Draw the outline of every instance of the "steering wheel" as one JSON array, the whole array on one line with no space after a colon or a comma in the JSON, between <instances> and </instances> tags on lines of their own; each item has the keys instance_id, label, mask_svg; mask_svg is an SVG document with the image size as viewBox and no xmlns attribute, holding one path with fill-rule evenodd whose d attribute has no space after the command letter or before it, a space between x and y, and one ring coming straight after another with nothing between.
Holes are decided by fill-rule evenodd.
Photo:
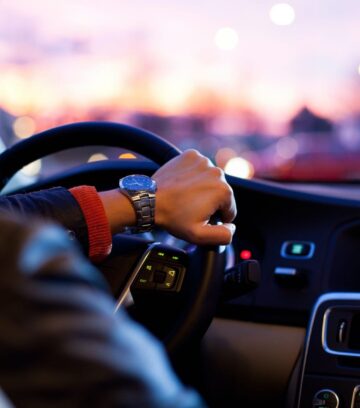
<instances>
[{"instance_id":1,"label":"steering wheel","mask_svg":"<svg viewBox=\"0 0 360 408\"><path fill-rule=\"evenodd\" d=\"M191 251L181 251L173 247L160 246L146 239L124 234L114 236L112 255L99 267L109 282L115 297L123 296L125 290L132 284L132 292L135 303L135 309L131 308L130 312L164 342L170 354L175 355L196 339L200 339L207 329L214 314L223 278L225 256L223 247L197 247ZM47 155L71 148L95 145L123 148L137 152L153 161L156 165L160 166L181 153L170 143L147 131L122 124L103 122L85 122L62 126L45 131L17 143L0 155L0 188L4 187L13 175L24 166ZM149 171L153 172L157 167L153 165L146 169L134 160L128 161L118 160L116 161L90 163L33 184L26 191L57 185L68 187L81 183L85 184L90 178L99 181L100 174L108 179L112 175L112 185L116 187L120 174ZM152 259L154 268L163 273L151 278L158 282L151 287L141 289L141 282L135 280L150 267L146 262ZM164 270L174 269L178 273L176 285L172 286L171 290L166 290L164 279ZM124 165L130 164L124 170ZM157 290L161 287L165 290Z\"/></svg>"}]
</instances>

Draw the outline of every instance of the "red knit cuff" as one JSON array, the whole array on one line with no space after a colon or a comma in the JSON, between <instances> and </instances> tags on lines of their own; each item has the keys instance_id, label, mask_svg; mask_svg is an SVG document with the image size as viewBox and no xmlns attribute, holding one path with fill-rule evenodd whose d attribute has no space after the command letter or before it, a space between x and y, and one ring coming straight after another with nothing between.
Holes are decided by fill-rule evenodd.
<instances>
[{"instance_id":1,"label":"red knit cuff","mask_svg":"<svg viewBox=\"0 0 360 408\"><path fill-rule=\"evenodd\" d=\"M106 258L110 254L112 247L112 237L110 227L103 204L95 188L91 186L80 186L69 189L69 190L80 206L87 224L89 247L89 258L94 262L99 262Z\"/></svg>"}]
</instances>

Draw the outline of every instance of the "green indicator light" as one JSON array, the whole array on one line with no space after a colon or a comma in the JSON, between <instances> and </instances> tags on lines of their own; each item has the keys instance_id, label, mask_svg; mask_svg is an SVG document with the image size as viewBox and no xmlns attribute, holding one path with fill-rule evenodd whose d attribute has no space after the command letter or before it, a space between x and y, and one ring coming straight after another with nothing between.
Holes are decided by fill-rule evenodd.
<instances>
[{"instance_id":1,"label":"green indicator light","mask_svg":"<svg viewBox=\"0 0 360 408\"><path fill-rule=\"evenodd\" d=\"M179 261L179 257L177 256L172 256L172 259L177 261L178 259Z\"/></svg>"},{"instance_id":2,"label":"green indicator light","mask_svg":"<svg viewBox=\"0 0 360 408\"><path fill-rule=\"evenodd\" d=\"M147 270L151 271L152 269L152 265L147 265L146 268Z\"/></svg>"},{"instance_id":3,"label":"green indicator light","mask_svg":"<svg viewBox=\"0 0 360 408\"><path fill-rule=\"evenodd\" d=\"M302 253L304 246L301 244L294 244L291 249L292 254L298 255Z\"/></svg>"},{"instance_id":4,"label":"green indicator light","mask_svg":"<svg viewBox=\"0 0 360 408\"><path fill-rule=\"evenodd\" d=\"M140 279L139 282L142 283L147 283L148 282L147 279Z\"/></svg>"},{"instance_id":5,"label":"green indicator light","mask_svg":"<svg viewBox=\"0 0 360 408\"><path fill-rule=\"evenodd\" d=\"M158 252L158 256L163 257L165 256L165 253L163 252Z\"/></svg>"}]
</instances>

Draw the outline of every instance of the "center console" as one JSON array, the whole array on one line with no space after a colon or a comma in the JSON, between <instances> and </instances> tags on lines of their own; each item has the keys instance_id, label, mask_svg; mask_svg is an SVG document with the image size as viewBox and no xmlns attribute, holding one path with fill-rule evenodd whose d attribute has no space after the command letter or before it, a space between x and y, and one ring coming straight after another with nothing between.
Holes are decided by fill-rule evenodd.
<instances>
[{"instance_id":1,"label":"center console","mask_svg":"<svg viewBox=\"0 0 360 408\"><path fill-rule=\"evenodd\" d=\"M308 331L304 353L301 365L295 408L309 407L334 408L340 407L360 408L360 293L328 293L320 297L314 308Z\"/></svg>"}]
</instances>

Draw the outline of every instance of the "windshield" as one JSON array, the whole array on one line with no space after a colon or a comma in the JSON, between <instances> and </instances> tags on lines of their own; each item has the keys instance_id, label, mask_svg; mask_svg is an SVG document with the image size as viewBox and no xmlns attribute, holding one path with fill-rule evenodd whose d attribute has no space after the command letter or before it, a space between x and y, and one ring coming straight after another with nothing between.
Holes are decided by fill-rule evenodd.
<instances>
[{"instance_id":1,"label":"windshield","mask_svg":"<svg viewBox=\"0 0 360 408\"><path fill-rule=\"evenodd\" d=\"M195 1L183 0L62 0L0 0L0 135L4 144L9 145L44 129L71 122L87 120L106 120L127 123L154 131L183 149L194 147L211 158L230 174L246 178L256 177L283 180L346 180L360 178L360 2L356 0L294 0L288 3L272 1L230 0Z\"/></svg>"}]
</instances>

